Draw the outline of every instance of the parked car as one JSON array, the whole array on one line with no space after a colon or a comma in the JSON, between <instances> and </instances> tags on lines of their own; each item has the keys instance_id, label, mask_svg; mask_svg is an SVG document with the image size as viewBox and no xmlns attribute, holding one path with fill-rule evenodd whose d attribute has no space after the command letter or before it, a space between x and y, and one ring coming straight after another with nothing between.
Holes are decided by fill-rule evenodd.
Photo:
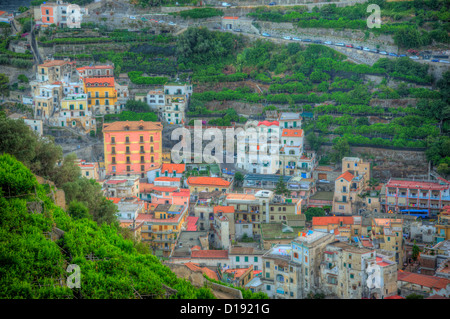
<instances>
[{"instance_id":1,"label":"parked car","mask_svg":"<svg viewBox=\"0 0 450 319\"><path fill-rule=\"evenodd\" d=\"M273 6L276 5L276 2L271 2L270 1L269 6Z\"/></svg>"},{"instance_id":2,"label":"parked car","mask_svg":"<svg viewBox=\"0 0 450 319\"><path fill-rule=\"evenodd\" d=\"M394 53L389 53L389 56L398 57L398 55Z\"/></svg>"},{"instance_id":3,"label":"parked car","mask_svg":"<svg viewBox=\"0 0 450 319\"><path fill-rule=\"evenodd\" d=\"M231 7L232 5L228 3L224 2L222 4L223 7Z\"/></svg>"},{"instance_id":4,"label":"parked car","mask_svg":"<svg viewBox=\"0 0 450 319\"><path fill-rule=\"evenodd\" d=\"M175 26L173 25L177 25L173 22L169 22L168 25Z\"/></svg>"},{"instance_id":5,"label":"parked car","mask_svg":"<svg viewBox=\"0 0 450 319\"><path fill-rule=\"evenodd\" d=\"M291 40L293 39L289 36L284 36L283 39L287 40Z\"/></svg>"},{"instance_id":6,"label":"parked car","mask_svg":"<svg viewBox=\"0 0 450 319\"><path fill-rule=\"evenodd\" d=\"M419 57L415 56L411 56L408 58L415 60L419 60Z\"/></svg>"},{"instance_id":7,"label":"parked car","mask_svg":"<svg viewBox=\"0 0 450 319\"><path fill-rule=\"evenodd\" d=\"M267 33L262 33L262 36L269 37L271 37L271 35Z\"/></svg>"},{"instance_id":8,"label":"parked car","mask_svg":"<svg viewBox=\"0 0 450 319\"><path fill-rule=\"evenodd\" d=\"M383 51L382 51L380 52L379 53L379 54L386 55L387 55L387 52Z\"/></svg>"},{"instance_id":9,"label":"parked car","mask_svg":"<svg viewBox=\"0 0 450 319\"><path fill-rule=\"evenodd\" d=\"M129 16L129 18L134 20L135 19L137 18L134 16Z\"/></svg>"},{"instance_id":10,"label":"parked car","mask_svg":"<svg viewBox=\"0 0 450 319\"><path fill-rule=\"evenodd\" d=\"M444 63L449 64L450 62L450 61L446 60L439 60L440 63Z\"/></svg>"},{"instance_id":11,"label":"parked car","mask_svg":"<svg viewBox=\"0 0 450 319\"><path fill-rule=\"evenodd\" d=\"M371 50L367 47L363 47L363 51L365 51L369 52Z\"/></svg>"},{"instance_id":12,"label":"parked car","mask_svg":"<svg viewBox=\"0 0 450 319\"><path fill-rule=\"evenodd\" d=\"M314 40L313 43L320 44L323 42L320 40Z\"/></svg>"},{"instance_id":13,"label":"parked car","mask_svg":"<svg viewBox=\"0 0 450 319\"><path fill-rule=\"evenodd\" d=\"M352 48L353 48L353 45L352 44L348 44L346 45L345 46L345 47Z\"/></svg>"},{"instance_id":14,"label":"parked car","mask_svg":"<svg viewBox=\"0 0 450 319\"><path fill-rule=\"evenodd\" d=\"M164 20L160 20L159 23L165 23L165 21Z\"/></svg>"},{"instance_id":15,"label":"parked car","mask_svg":"<svg viewBox=\"0 0 450 319\"><path fill-rule=\"evenodd\" d=\"M239 29L232 29L236 32L242 32L242 30L238 28Z\"/></svg>"},{"instance_id":16,"label":"parked car","mask_svg":"<svg viewBox=\"0 0 450 319\"><path fill-rule=\"evenodd\" d=\"M295 37L293 37L292 40L297 41L302 41L302 39Z\"/></svg>"},{"instance_id":17,"label":"parked car","mask_svg":"<svg viewBox=\"0 0 450 319\"><path fill-rule=\"evenodd\" d=\"M406 57L408 55L404 54L400 54L402 55L399 55L399 57Z\"/></svg>"},{"instance_id":18,"label":"parked car","mask_svg":"<svg viewBox=\"0 0 450 319\"><path fill-rule=\"evenodd\" d=\"M344 43L337 43L334 45L344 47Z\"/></svg>"},{"instance_id":19,"label":"parked car","mask_svg":"<svg viewBox=\"0 0 450 319\"><path fill-rule=\"evenodd\" d=\"M432 59L431 62L439 62L439 60L437 59Z\"/></svg>"},{"instance_id":20,"label":"parked car","mask_svg":"<svg viewBox=\"0 0 450 319\"><path fill-rule=\"evenodd\" d=\"M304 39L303 42L312 42L312 40L310 39Z\"/></svg>"},{"instance_id":21,"label":"parked car","mask_svg":"<svg viewBox=\"0 0 450 319\"><path fill-rule=\"evenodd\" d=\"M364 49L363 48L362 46L355 46L355 49L360 50Z\"/></svg>"},{"instance_id":22,"label":"parked car","mask_svg":"<svg viewBox=\"0 0 450 319\"><path fill-rule=\"evenodd\" d=\"M370 52L374 53L378 53L380 51L376 49L371 49Z\"/></svg>"},{"instance_id":23,"label":"parked car","mask_svg":"<svg viewBox=\"0 0 450 319\"><path fill-rule=\"evenodd\" d=\"M324 44L330 45L334 44L330 41L325 41Z\"/></svg>"}]
</instances>

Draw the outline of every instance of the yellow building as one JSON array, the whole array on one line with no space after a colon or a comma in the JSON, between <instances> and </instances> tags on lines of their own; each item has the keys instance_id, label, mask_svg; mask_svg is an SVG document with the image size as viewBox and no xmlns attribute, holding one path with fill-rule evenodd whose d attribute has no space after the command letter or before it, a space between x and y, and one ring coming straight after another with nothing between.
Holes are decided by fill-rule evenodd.
<instances>
[{"instance_id":1,"label":"yellow building","mask_svg":"<svg viewBox=\"0 0 450 319\"><path fill-rule=\"evenodd\" d=\"M88 96L88 108L94 113L107 114L114 113L118 110L118 106L116 105L117 99L117 93L115 87L115 82L113 77L93 77L91 78L83 78L84 86L84 91Z\"/></svg>"},{"instance_id":2,"label":"yellow building","mask_svg":"<svg viewBox=\"0 0 450 319\"><path fill-rule=\"evenodd\" d=\"M436 236L437 242L445 241L446 240L450 240L450 206L445 206L442 212L438 215L438 220L435 226L436 228Z\"/></svg>"},{"instance_id":3,"label":"yellow building","mask_svg":"<svg viewBox=\"0 0 450 319\"><path fill-rule=\"evenodd\" d=\"M162 251L163 256L168 257L175 246L176 241L183 225L186 221L188 209L186 205L179 205L161 204L157 206L153 205L149 213L139 215L138 220L144 222L144 225L141 231L141 235L142 241L149 244L149 246L157 251Z\"/></svg>"},{"instance_id":4,"label":"yellow building","mask_svg":"<svg viewBox=\"0 0 450 319\"><path fill-rule=\"evenodd\" d=\"M400 268L403 263L404 254L403 233L403 220L401 219L376 218L372 220L372 240L376 239L380 241L380 249L391 251L395 253L395 260Z\"/></svg>"},{"instance_id":5,"label":"yellow building","mask_svg":"<svg viewBox=\"0 0 450 319\"><path fill-rule=\"evenodd\" d=\"M96 130L96 125L95 118L92 118L92 112L88 108L88 100L86 94L70 94L61 100L61 110L59 113L59 121L61 126L77 127L87 132L91 130Z\"/></svg>"}]
</instances>

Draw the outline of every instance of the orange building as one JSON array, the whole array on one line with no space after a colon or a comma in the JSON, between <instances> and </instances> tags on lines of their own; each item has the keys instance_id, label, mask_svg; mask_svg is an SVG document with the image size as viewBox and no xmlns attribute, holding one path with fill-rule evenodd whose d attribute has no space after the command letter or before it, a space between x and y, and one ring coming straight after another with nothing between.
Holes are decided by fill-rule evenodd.
<instances>
[{"instance_id":1,"label":"orange building","mask_svg":"<svg viewBox=\"0 0 450 319\"><path fill-rule=\"evenodd\" d=\"M88 96L88 106L90 110L94 113L107 114L111 113L115 113L118 109L116 104L117 100L117 93L115 87L115 82L114 77L86 77L83 79L84 87L84 91Z\"/></svg>"},{"instance_id":2,"label":"orange building","mask_svg":"<svg viewBox=\"0 0 450 319\"><path fill-rule=\"evenodd\" d=\"M162 124L159 122L146 122L142 121L134 121L116 122L108 124L104 124L103 128L104 144L105 164L106 174L115 176L118 175L124 175L139 174L141 178L145 178L146 172L152 168L161 165L162 157Z\"/></svg>"}]
</instances>

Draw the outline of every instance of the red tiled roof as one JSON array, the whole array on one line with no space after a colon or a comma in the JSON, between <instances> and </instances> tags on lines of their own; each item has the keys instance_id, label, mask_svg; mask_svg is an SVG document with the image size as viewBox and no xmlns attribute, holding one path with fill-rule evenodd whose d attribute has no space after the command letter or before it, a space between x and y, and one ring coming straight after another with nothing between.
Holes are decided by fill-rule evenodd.
<instances>
[{"instance_id":1,"label":"red tiled roof","mask_svg":"<svg viewBox=\"0 0 450 319\"><path fill-rule=\"evenodd\" d=\"M230 182L218 177L189 177L187 181L188 186L189 185L202 185L221 186L226 187L230 186Z\"/></svg>"},{"instance_id":2,"label":"red tiled roof","mask_svg":"<svg viewBox=\"0 0 450 319\"><path fill-rule=\"evenodd\" d=\"M234 20L236 20L240 17L231 16L233 17L228 16L224 16L226 17L223 17L223 19Z\"/></svg>"},{"instance_id":3,"label":"red tiled roof","mask_svg":"<svg viewBox=\"0 0 450 319\"><path fill-rule=\"evenodd\" d=\"M191 258L210 258L227 259L228 257L228 251L226 250L200 250L198 251L192 251L191 254Z\"/></svg>"},{"instance_id":4,"label":"red tiled roof","mask_svg":"<svg viewBox=\"0 0 450 319\"><path fill-rule=\"evenodd\" d=\"M168 171L168 173L173 173L173 171L176 171L177 173L181 173L185 171L185 164L173 164L164 163L161 167L161 172L163 173L166 171Z\"/></svg>"},{"instance_id":5,"label":"red tiled roof","mask_svg":"<svg viewBox=\"0 0 450 319\"><path fill-rule=\"evenodd\" d=\"M402 272L398 271L398 281L403 281L411 283L430 288L434 288L439 290L444 289L450 284L450 280L448 279L438 277L419 274L408 272Z\"/></svg>"},{"instance_id":6,"label":"red tiled roof","mask_svg":"<svg viewBox=\"0 0 450 319\"><path fill-rule=\"evenodd\" d=\"M105 183L110 184L118 184L126 182L128 180L124 179L126 180L109 180Z\"/></svg>"},{"instance_id":7,"label":"red tiled roof","mask_svg":"<svg viewBox=\"0 0 450 319\"><path fill-rule=\"evenodd\" d=\"M362 245L365 247L369 248L373 248L373 245L371 241L369 240L361 240Z\"/></svg>"},{"instance_id":8,"label":"red tiled roof","mask_svg":"<svg viewBox=\"0 0 450 319\"><path fill-rule=\"evenodd\" d=\"M394 295L394 296L385 297L384 299L406 299L403 297L398 295Z\"/></svg>"},{"instance_id":9,"label":"red tiled roof","mask_svg":"<svg viewBox=\"0 0 450 319\"><path fill-rule=\"evenodd\" d=\"M200 271L206 275L210 278L215 280L219 280L218 279L217 273L212 270L206 267L199 267L199 265L195 263L189 262L185 263L184 264L184 265L193 271Z\"/></svg>"},{"instance_id":10,"label":"red tiled roof","mask_svg":"<svg viewBox=\"0 0 450 319\"><path fill-rule=\"evenodd\" d=\"M248 271L249 268L237 268L233 269L228 269L223 272L226 273L234 274L235 279L236 278L240 278L244 273Z\"/></svg>"},{"instance_id":11,"label":"red tiled roof","mask_svg":"<svg viewBox=\"0 0 450 319\"><path fill-rule=\"evenodd\" d=\"M179 188L175 187L172 187L158 186L154 186L153 189L154 191L165 192L173 192Z\"/></svg>"},{"instance_id":12,"label":"red tiled roof","mask_svg":"<svg viewBox=\"0 0 450 319\"><path fill-rule=\"evenodd\" d=\"M59 60L47 60L42 64L38 66L41 67L49 67L58 66L62 66L69 63L69 61Z\"/></svg>"},{"instance_id":13,"label":"red tiled roof","mask_svg":"<svg viewBox=\"0 0 450 319\"><path fill-rule=\"evenodd\" d=\"M259 122L257 126L262 126L260 125L269 126L279 126L279 122L277 121L271 121L273 122L269 121L266 120L264 121Z\"/></svg>"},{"instance_id":14,"label":"red tiled roof","mask_svg":"<svg viewBox=\"0 0 450 319\"><path fill-rule=\"evenodd\" d=\"M232 206L215 206L214 209L214 214L216 214L220 212L225 213L234 213L235 211L234 207Z\"/></svg>"},{"instance_id":15,"label":"red tiled roof","mask_svg":"<svg viewBox=\"0 0 450 319\"><path fill-rule=\"evenodd\" d=\"M354 177L355 176L348 171L346 171L346 172L342 174L337 178L335 179L337 180L342 178L348 181L349 182L351 182Z\"/></svg>"},{"instance_id":16,"label":"red tiled roof","mask_svg":"<svg viewBox=\"0 0 450 319\"><path fill-rule=\"evenodd\" d=\"M188 216L187 218L187 222L186 231L197 231L197 226L196 224L199 218L198 217Z\"/></svg>"},{"instance_id":17,"label":"red tiled roof","mask_svg":"<svg viewBox=\"0 0 450 319\"><path fill-rule=\"evenodd\" d=\"M168 177L162 176L164 177L156 177L154 181L164 181L179 182L180 180L180 178L172 177Z\"/></svg>"},{"instance_id":18,"label":"red tiled roof","mask_svg":"<svg viewBox=\"0 0 450 319\"><path fill-rule=\"evenodd\" d=\"M143 131L157 130L162 131L163 127L161 123L159 122L152 122L146 121L140 120L142 121L118 121L110 123L104 124L103 127L103 132L121 131L125 131L125 128L128 127L128 131ZM141 125L143 129L141 130L140 129Z\"/></svg>"},{"instance_id":19,"label":"red tiled roof","mask_svg":"<svg viewBox=\"0 0 450 319\"><path fill-rule=\"evenodd\" d=\"M190 192L189 189L181 189L178 191L174 191L172 194L173 198L175 196L180 196L180 197L184 196L182 197L190 196Z\"/></svg>"},{"instance_id":20,"label":"red tiled roof","mask_svg":"<svg viewBox=\"0 0 450 319\"><path fill-rule=\"evenodd\" d=\"M107 77L95 78L91 78L87 77L89 78L84 78L84 82L86 86L91 87L95 87L95 84L98 84L98 86L114 87L115 83L114 81L114 77Z\"/></svg>"},{"instance_id":21,"label":"red tiled roof","mask_svg":"<svg viewBox=\"0 0 450 319\"><path fill-rule=\"evenodd\" d=\"M196 245L192 247L191 250L191 251L194 250L201 250L201 247L197 245Z\"/></svg>"},{"instance_id":22,"label":"red tiled roof","mask_svg":"<svg viewBox=\"0 0 450 319\"><path fill-rule=\"evenodd\" d=\"M116 204L120 202L121 198L111 197L106 197L106 199L113 201L114 204Z\"/></svg>"},{"instance_id":23,"label":"red tiled roof","mask_svg":"<svg viewBox=\"0 0 450 319\"><path fill-rule=\"evenodd\" d=\"M302 137L303 135L303 130L301 129L283 129L282 134L283 137Z\"/></svg>"},{"instance_id":24,"label":"red tiled roof","mask_svg":"<svg viewBox=\"0 0 450 319\"><path fill-rule=\"evenodd\" d=\"M437 182L412 181L407 181L391 179L386 185L386 187L394 187L414 189L423 189L440 190L444 190L449 188L449 185L441 185Z\"/></svg>"},{"instance_id":25,"label":"red tiled roof","mask_svg":"<svg viewBox=\"0 0 450 319\"><path fill-rule=\"evenodd\" d=\"M141 193L145 193L149 192L153 190L154 184L150 183L140 183L139 185L139 189Z\"/></svg>"},{"instance_id":26,"label":"red tiled roof","mask_svg":"<svg viewBox=\"0 0 450 319\"><path fill-rule=\"evenodd\" d=\"M312 225L315 226L324 226L332 224L340 224L341 221L344 225L352 225L354 222L353 217L338 217L328 216L326 217L313 217L312 221Z\"/></svg>"}]
</instances>

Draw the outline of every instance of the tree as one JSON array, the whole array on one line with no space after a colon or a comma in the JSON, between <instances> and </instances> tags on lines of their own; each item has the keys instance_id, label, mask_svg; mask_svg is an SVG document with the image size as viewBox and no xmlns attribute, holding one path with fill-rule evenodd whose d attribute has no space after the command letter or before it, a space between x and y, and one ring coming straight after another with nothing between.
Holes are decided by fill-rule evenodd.
<instances>
[{"instance_id":1,"label":"tree","mask_svg":"<svg viewBox=\"0 0 450 319\"><path fill-rule=\"evenodd\" d=\"M0 73L0 96L4 96L8 94L9 88L8 89L9 80L8 76L2 73Z\"/></svg>"},{"instance_id":2,"label":"tree","mask_svg":"<svg viewBox=\"0 0 450 319\"><path fill-rule=\"evenodd\" d=\"M236 182L237 186L238 186L242 185L243 179L244 181L244 176L241 172L237 171L234 176L234 181Z\"/></svg>"},{"instance_id":3,"label":"tree","mask_svg":"<svg viewBox=\"0 0 450 319\"><path fill-rule=\"evenodd\" d=\"M347 139L343 138L340 138L336 139L334 144L332 148L332 153L330 154L330 158L333 162L338 163L342 160L343 157L350 155L350 147L348 142Z\"/></svg>"},{"instance_id":4,"label":"tree","mask_svg":"<svg viewBox=\"0 0 450 319\"><path fill-rule=\"evenodd\" d=\"M414 261L416 261L420 254L420 248L416 245L416 241L414 239L414 244L412 248L412 257Z\"/></svg>"},{"instance_id":5,"label":"tree","mask_svg":"<svg viewBox=\"0 0 450 319\"><path fill-rule=\"evenodd\" d=\"M275 190L275 194L289 196L291 195L291 193L288 189L285 182L284 181L283 175L280 175L279 181L277 182Z\"/></svg>"},{"instance_id":6,"label":"tree","mask_svg":"<svg viewBox=\"0 0 450 319\"><path fill-rule=\"evenodd\" d=\"M76 154L72 153L64 158L63 162L60 166L55 168L53 174L51 174L51 180L54 181L57 187L63 187L61 186L68 182L73 182L79 178L81 174L81 170L79 166L75 162L77 158Z\"/></svg>"},{"instance_id":7,"label":"tree","mask_svg":"<svg viewBox=\"0 0 450 319\"><path fill-rule=\"evenodd\" d=\"M29 8L24 6L20 6L18 9L19 12L22 13L23 13L29 10Z\"/></svg>"},{"instance_id":8,"label":"tree","mask_svg":"<svg viewBox=\"0 0 450 319\"><path fill-rule=\"evenodd\" d=\"M406 295L406 299L424 299L424 296L422 295L416 294L412 293L414 294L411 294L407 296Z\"/></svg>"},{"instance_id":9,"label":"tree","mask_svg":"<svg viewBox=\"0 0 450 319\"><path fill-rule=\"evenodd\" d=\"M313 217L322 217L326 215L324 209L319 207L310 207L304 212L307 221L312 221Z\"/></svg>"},{"instance_id":10,"label":"tree","mask_svg":"<svg viewBox=\"0 0 450 319\"><path fill-rule=\"evenodd\" d=\"M311 133L307 134L306 139L311 148L312 149L317 152L319 151L322 145L325 141L325 138L319 135L317 135L313 132L309 132Z\"/></svg>"},{"instance_id":11,"label":"tree","mask_svg":"<svg viewBox=\"0 0 450 319\"><path fill-rule=\"evenodd\" d=\"M29 83L29 80L27 76L23 74L21 74L18 76L18 80L25 83Z\"/></svg>"},{"instance_id":12,"label":"tree","mask_svg":"<svg viewBox=\"0 0 450 319\"><path fill-rule=\"evenodd\" d=\"M372 190L377 186L379 185L379 181L378 180L374 178L370 178L370 180L368 182L369 188L370 186Z\"/></svg>"},{"instance_id":13,"label":"tree","mask_svg":"<svg viewBox=\"0 0 450 319\"><path fill-rule=\"evenodd\" d=\"M144 102L140 101L132 100L127 100L126 105L126 107L129 111L141 113L144 112L148 112L150 109L148 104Z\"/></svg>"},{"instance_id":14,"label":"tree","mask_svg":"<svg viewBox=\"0 0 450 319\"><path fill-rule=\"evenodd\" d=\"M92 217L89 213L89 209L81 202L74 200L69 204L68 211L69 214L72 218L77 219L85 218L92 219Z\"/></svg>"}]
</instances>

